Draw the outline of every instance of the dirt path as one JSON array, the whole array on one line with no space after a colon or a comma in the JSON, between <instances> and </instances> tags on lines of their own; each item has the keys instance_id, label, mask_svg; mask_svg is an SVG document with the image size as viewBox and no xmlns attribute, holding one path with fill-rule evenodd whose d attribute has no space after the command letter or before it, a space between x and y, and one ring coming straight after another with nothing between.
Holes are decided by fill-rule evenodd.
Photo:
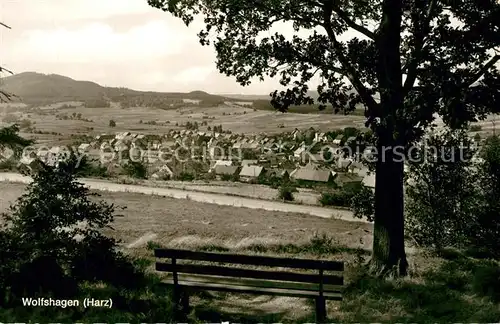
<instances>
[{"instance_id":1,"label":"dirt path","mask_svg":"<svg viewBox=\"0 0 500 324\"><path fill-rule=\"evenodd\" d=\"M169 188L161 188L133 185L113 183L108 181L100 180L81 179L80 181L89 187L90 189L102 191L139 193L149 195L156 195L179 199L187 199L199 202L210 203L220 205L258 209L262 209L270 211L276 211L305 214L325 218L331 218L348 221L360 222L361 220L353 218L352 212L347 210L301 205L290 204L274 201L268 201L256 199L231 196L220 194L193 191ZM4 172L0 174L0 182L29 183L33 180L20 174Z\"/></svg>"}]
</instances>

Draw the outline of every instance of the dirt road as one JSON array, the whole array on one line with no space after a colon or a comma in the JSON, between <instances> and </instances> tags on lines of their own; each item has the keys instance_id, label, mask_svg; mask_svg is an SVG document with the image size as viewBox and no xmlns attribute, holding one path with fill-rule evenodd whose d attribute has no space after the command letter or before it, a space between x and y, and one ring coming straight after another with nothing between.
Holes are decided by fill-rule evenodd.
<instances>
[{"instance_id":1,"label":"dirt road","mask_svg":"<svg viewBox=\"0 0 500 324\"><path fill-rule=\"evenodd\" d=\"M262 209L272 211L277 211L306 214L324 218L332 218L350 221L360 222L361 220L353 218L352 212L346 210L302 205L290 204L274 201L268 201L256 199L230 196L219 194L192 191L169 188L160 188L114 183L108 181L92 179L81 179L80 181L89 187L90 189L103 191L140 193L148 195L153 195L164 196L179 199L187 199L195 201L229 206L242 207L257 209ZM17 173L2 172L0 175L0 182L30 183L32 179Z\"/></svg>"}]
</instances>

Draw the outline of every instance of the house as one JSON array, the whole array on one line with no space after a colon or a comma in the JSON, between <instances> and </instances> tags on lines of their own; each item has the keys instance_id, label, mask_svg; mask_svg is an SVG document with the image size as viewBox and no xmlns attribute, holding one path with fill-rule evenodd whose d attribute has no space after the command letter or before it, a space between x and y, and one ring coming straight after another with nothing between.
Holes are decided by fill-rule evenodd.
<instances>
[{"instance_id":1,"label":"house","mask_svg":"<svg viewBox=\"0 0 500 324\"><path fill-rule=\"evenodd\" d=\"M336 173L330 170L324 170L312 167L309 164L308 166L296 169L290 174L290 178L294 180L313 182L329 183L333 182L336 176Z\"/></svg>"},{"instance_id":2,"label":"house","mask_svg":"<svg viewBox=\"0 0 500 324\"><path fill-rule=\"evenodd\" d=\"M374 192L375 188L375 174L374 172L370 172L365 175L362 181L362 184L367 187L373 190Z\"/></svg>"},{"instance_id":3,"label":"house","mask_svg":"<svg viewBox=\"0 0 500 324\"><path fill-rule=\"evenodd\" d=\"M325 156L323 152L316 154L308 154L304 156L304 160L302 161L309 163L314 163L319 164L327 162L331 162L333 160L331 157Z\"/></svg>"},{"instance_id":4,"label":"house","mask_svg":"<svg viewBox=\"0 0 500 324\"><path fill-rule=\"evenodd\" d=\"M226 177L232 177L237 175L238 173L238 167L234 166L221 165L217 165L214 169L215 174L218 180L221 180Z\"/></svg>"},{"instance_id":5,"label":"house","mask_svg":"<svg viewBox=\"0 0 500 324\"><path fill-rule=\"evenodd\" d=\"M121 132L123 133L118 133L115 135L115 139L119 140L123 140L132 133L128 132Z\"/></svg>"},{"instance_id":6,"label":"house","mask_svg":"<svg viewBox=\"0 0 500 324\"><path fill-rule=\"evenodd\" d=\"M240 180L245 181L249 181L257 178L263 174L265 170L262 166L250 165L244 165L239 174L240 178Z\"/></svg>"},{"instance_id":7,"label":"house","mask_svg":"<svg viewBox=\"0 0 500 324\"><path fill-rule=\"evenodd\" d=\"M337 145L341 145L343 137L343 136L341 133L340 135L336 135L338 136L333 140L333 144Z\"/></svg>"},{"instance_id":8,"label":"house","mask_svg":"<svg viewBox=\"0 0 500 324\"><path fill-rule=\"evenodd\" d=\"M233 166L233 161L231 160L217 160L212 162L213 164L210 169L210 170L214 170L217 166Z\"/></svg>"},{"instance_id":9,"label":"house","mask_svg":"<svg viewBox=\"0 0 500 324\"><path fill-rule=\"evenodd\" d=\"M338 173L336 178L335 179L335 183L340 186L346 186L360 184L362 183L363 177L356 174L350 173Z\"/></svg>"},{"instance_id":10,"label":"house","mask_svg":"<svg viewBox=\"0 0 500 324\"><path fill-rule=\"evenodd\" d=\"M303 146L302 146L298 148L294 151L294 153L293 154L295 159L301 159L303 155L306 150L307 149Z\"/></svg>"},{"instance_id":11,"label":"house","mask_svg":"<svg viewBox=\"0 0 500 324\"><path fill-rule=\"evenodd\" d=\"M35 174L42 170L43 170L44 166L42 161L36 157L36 154L32 153L34 154L28 155L23 155L20 160L20 164L19 167L20 171L25 171L30 174Z\"/></svg>"},{"instance_id":12,"label":"house","mask_svg":"<svg viewBox=\"0 0 500 324\"><path fill-rule=\"evenodd\" d=\"M315 133L314 141L317 142L325 142L327 141L327 137L325 133L323 132L321 133Z\"/></svg>"},{"instance_id":13,"label":"house","mask_svg":"<svg viewBox=\"0 0 500 324\"><path fill-rule=\"evenodd\" d=\"M80 154L84 153L90 148L91 144L87 143L83 143L78 147L78 151Z\"/></svg>"},{"instance_id":14,"label":"house","mask_svg":"<svg viewBox=\"0 0 500 324\"><path fill-rule=\"evenodd\" d=\"M347 170L352 163L352 160L347 158L339 157L336 164L338 169Z\"/></svg>"},{"instance_id":15,"label":"house","mask_svg":"<svg viewBox=\"0 0 500 324\"><path fill-rule=\"evenodd\" d=\"M128 150L128 146L123 142L119 140L120 141L117 141L114 145L114 150L118 152L124 151Z\"/></svg>"},{"instance_id":16,"label":"house","mask_svg":"<svg viewBox=\"0 0 500 324\"><path fill-rule=\"evenodd\" d=\"M64 158L67 153L70 153L63 147L55 146L51 148L50 148L48 152L46 154L42 159L46 160L44 162L48 165L53 166L57 166L59 161L63 158Z\"/></svg>"},{"instance_id":17,"label":"house","mask_svg":"<svg viewBox=\"0 0 500 324\"><path fill-rule=\"evenodd\" d=\"M354 162L349 165L348 170L349 173L356 174L362 177L364 177L369 171L369 169L361 163L359 162Z\"/></svg>"},{"instance_id":18,"label":"house","mask_svg":"<svg viewBox=\"0 0 500 324\"><path fill-rule=\"evenodd\" d=\"M165 164L156 171L151 177L154 179L163 179L167 178L168 179L172 179L174 174L173 172L168 165Z\"/></svg>"},{"instance_id":19,"label":"house","mask_svg":"<svg viewBox=\"0 0 500 324\"><path fill-rule=\"evenodd\" d=\"M276 178L281 179L286 181L290 179L290 173L294 170L280 169L273 169L266 171L266 178Z\"/></svg>"},{"instance_id":20,"label":"house","mask_svg":"<svg viewBox=\"0 0 500 324\"><path fill-rule=\"evenodd\" d=\"M256 165L258 164L258 160L242 160L241 163L242 166L251 165Z\"/></svg>"}]
</instances>

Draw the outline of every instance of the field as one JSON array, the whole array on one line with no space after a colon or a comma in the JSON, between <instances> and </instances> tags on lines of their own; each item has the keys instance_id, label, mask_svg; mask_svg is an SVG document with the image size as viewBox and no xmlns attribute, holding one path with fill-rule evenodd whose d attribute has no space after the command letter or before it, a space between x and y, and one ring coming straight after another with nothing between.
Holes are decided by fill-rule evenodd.
<instances>
[{"instance_id":1,"label":"field","mask_svg":"<svg viewBox=\"0 0 500 324\"><path fill-rule=\"evenodd\" d=\"M351 248L364 248L369 249L371 245L371 225L369 224L316 217L293 213L276 212L257 209L252 209L203 203L181 199L168 198L160 196L121 192L117 193L109 192L100 192L101 198L118 206L127 207L123 210L117 210L117 214L124 215L116 218L114 226L115 231L109 233L116 237L123 240L125 246L132 244L144 236L151 234L155 235L154 241L161 245L178 246L193 248L205 245L210 245L224 247L242 247L259 244L287 244L292 242L298 244L307 242L315 234L321 235L325 234L333 238L338 244ZM24 192L25 184L0 183L0 189L3 194L0 200L0 212L5 212L10 204ZM147 241L133 246L139 251L145 248Z\"/></svg>"},{"instance_id":2,"label":"field","mask_svg":"<svg viewBox=\"0 0 500 324\"><path fill-rule=\"evenodd\" d=\"M29 119L35 128L44 132L56 132L62 135L35 134L39 141L47 143L58 143L63 142L72 134L82 134L97 135L125 131L147 134L161 134L173 129L185 129L181 126L187 122L196 122L200 125L205 121L208 125L199 127L199 131L206 131L208 126L222 125L223 129L238 133L250 134L254 133L277 133L285 131L290 131L296 128L303 129L311 127L325 131L347 127L362 127L365 118L358 116L353 116L314 114L282 113L271 111L254 110L249 108L231 105L223 105L216 107L189 107L178 109L131 108L121 109L116 103L107 108L87 108L83 107L65 108L59 104L32 109L3 109L2 118L8 115L17 115L18 120ZM81 119L86 119L91 121L77 120L60 120L55 117L59 114L71 115L81 113ZM115 120L116 127L109 127L109 120ZM146 124L153 121L156 125ZM33 136L33 134L21 134L28 136Z\"/></svg>"},{"instance_id":3,"label":"field","mask_svg":"<svg viewBox=\"0 0 500 324\"><path fill-rule=\"evenodd\" d=\"M81 106L76 102L68 102L76 107L67 108L63 103L40 107L30 108L24 108L20 105L7 108L4 103L0 110L0 118L5 126L6 115L19 121L25 119L29 120L34 128L43 134L36 134L21 132L22 137L35 138L39 144L58 145L70 144L70 135L97 135L127 131L145 134L163 134L173 129L186 129L183 125L187 122L198 122L200 131L207 131L208 127L222 125L223 129L242 134L253 134L262 133L271 134L312 127L321 131L327 131L349 127L364 128L365 117L357 115L350 115L318 113L281 113L270 110L257 110L229 104L225 104L217 107L192 106L176 109L159 109L147 107L139 107L122 109L118 104L114 103L108 108L88 108ZM500 127L493 116L489 116L487 119L473 124L480 128L477 132L483 137L494 132L496 127ZM81 120L68 119L63 121L55 115L71 115L81 114ZM113 120L117 123L115 127L109 127L109 120ZM207 126L201 126L205 121Z\"/></svg>"}]
</instances>

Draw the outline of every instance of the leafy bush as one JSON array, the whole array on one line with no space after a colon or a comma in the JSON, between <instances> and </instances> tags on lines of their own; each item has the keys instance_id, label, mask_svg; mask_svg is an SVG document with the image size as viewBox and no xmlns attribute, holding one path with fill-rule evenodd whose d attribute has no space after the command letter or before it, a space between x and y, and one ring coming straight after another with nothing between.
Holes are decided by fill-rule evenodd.
<instances>
[{"instance_id":1,"label":"leafy bush","mask_svg":"<svg viewBox=\"0 0 500 324\"><path fill-rule=\"evenodd\" d=\"M477 177L475 169L472 165L471 158L475 152L471 145L467 132L463 130L455 131L450 130L443 133L434 133L425 140L426 144L414 151L415 159L410 159L406 191L407 197L405 204L407 233L421 246L433 247L439 250L445 247L453 247L462 248L468 246L471 242L471 231L476 218L478 199L478 188L475 184ZM436 148L439 155L435 155Z\"/></svg>"},{"instance_id":2,"label":"leafy bush","mask_svg":"<svg viewBox=\"0 0 500 324\"><path fill-rule=\"evenodd\" d=\"M477 186L481 189L478 203L479 207L472 211L474 223L474 232L471 239L472 245L477 249L486 249L494 257L500 257L500 162L500 137L496 136L492 136L486 140L482 152L482 157L485 161L479 165L479 176L475 179Z\"/></svg>"},{"instance_id":3,"label":"leafy bush","mask_svg":"<svg viewBox=\"0 0 500 324\"><path fill-rule=\"evenodd\" d=\"M280 186L278 194L278 199L280 199L286 201L292 201L294 200L294 196L293 193L298 192L297 188L289 184L284 184Z\"/></svg>"},{"instance_id":4,"label":"leafy bush","mask_svg":"<svg viewBox=\"0 0 500 324\"><path fill-rule=\"evenodd\" d=\"M361 187L354 185L346 185L348 186L343 186L340 190L325 192L320 196L319 201L323 206L331 206L350 207L353 198L361 189Z\"/></svg>"},{"instance_id":5,"label":"leafy bush","mask_svg":"<svg viewBox=\"0 0 500 324\"><path fill-rule=\"evenodd\" d=\"M104 235L101 231L113 222L115 206L90 198L98 195L93 193L76 179L77 169L77 159L73 154L69 160L59 163L57 168L44 165L25 192L10 209L8 213L3 213L3 229L0 233L0 288L2 292L0 303L3 307L19 305L21 297L49 297L70 299L75 297L84 282L96 283L101 282L124 288L138 288L143 277L117 248L117 241Z\"/></svg>"},{"instance_id":6,"label":"leafy bush","mask_svg":"<svg viewBox=\"0 0 500 324\"><path fill-rule=\"evenodd\" d=\"M78 168L76 171L77 176L82 177L99 177L103 178L109 176L107 168L99 163L99 161L90 161L87 155L83 155L80 160Z\"/></svg>"},{"instance_id":7,"label":"leafy bush","mask_svg":"<svg viewBox=\"0 0 500 324\"><path fill-rule=\"evenodd\" d=\"M192 173L186 172L181 172L177 178L178 180L183 181L192 181L196 178L195 177Z\"/></svg>"},{"instance_id":8,"label":"leafy bush","mask_svg":"<svg viewBox=\"0 0 500 324\"><path fill-rule=\"evenodd\" d=\"M109 127L116 127L116 122L113 120L109 120Z\"/></svg>"},{"instance_id":9,"label":"leafy bush","mask_svg":"<svg viewBox=\"0 0 500 324\"><path fill-rule=\"evenodd\" d=\"M147 170L143 163L139 162L131 161L129 161L123 168L126 174L131 177L139 179L146 179L147 177Z\"/></svg>"},{"instance_id":10,"label":"leafy bush","mask_svg":"<svg viewBox=\"0 0 500 324\"><path fill-rule=\"evenodd\" d=\"M473 290L478 294L482 296L487 296L491 298L496 302L500 302L500 265L495 263L487 266L481 267L475 271L474 276L472 283Z\"/></svg>"},{"instance_id":11,"label":"leafy bush","mask_svg":"<svg viewBox=\"0 0 500 324\"><path fill-rule=\"evenodd\" d=\"M364 218L371 222L374 220L375 208L375 198L374 193L369 187L363 186L351 199L350 203L350 207L354 214L354 217L362 219Z\"/></svg>"}]
</instances>

